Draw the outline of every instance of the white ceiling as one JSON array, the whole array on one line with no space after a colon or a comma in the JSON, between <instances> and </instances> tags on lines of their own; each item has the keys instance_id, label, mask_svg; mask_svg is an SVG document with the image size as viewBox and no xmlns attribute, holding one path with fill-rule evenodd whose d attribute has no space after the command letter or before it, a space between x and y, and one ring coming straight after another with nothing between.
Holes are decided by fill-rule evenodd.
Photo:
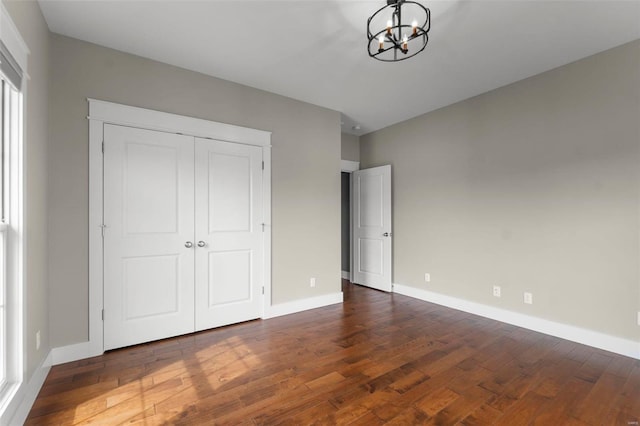
<instances>
[{"instance_id":1,"label":"white ceiling","mask_svg":"<svg viewBox=\"0 0 640 426\"><path fill-rule=\"evenodd\" d=\"M419 1L431 9L432 21L429 44L424 52L411 59L397 63L384 63L369 58L366 49L366 19L386 1L334 0L272 1L268 0L196 1L73 1L39 0L42 10L51 31L340 111L343 115L343 131L361 135L585 57L640 37L640 0L612 1L576 0L554 1L522 0L501 1L473 0ZM358 123L360 130L351 129Z\"/></svg>"}]
</instances>

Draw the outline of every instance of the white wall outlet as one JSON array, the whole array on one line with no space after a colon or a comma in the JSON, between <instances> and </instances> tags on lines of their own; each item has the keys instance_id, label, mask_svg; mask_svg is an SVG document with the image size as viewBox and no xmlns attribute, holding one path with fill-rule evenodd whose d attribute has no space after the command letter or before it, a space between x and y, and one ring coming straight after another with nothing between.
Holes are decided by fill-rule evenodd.
<instances>
[{"instance_id":1,"label":"white wall outlet","mask_svg":"<svg viewBox=\"0 0 640 426\"><path fill-rule=\"evenodd\" d=\"M41 336L40 331L39 329L36 333L36 350L39 350L41 345Z\"/></svg>"},{"instance_id":2,"label":"white wall outlet","mask_svg":"<svg viewBox=\"0 0 640 426\"><path fill-rule=\"evenodd\" d=\"M424 276L425 282L430 282L431 278L429 273L425 273Z\"/></svg>"},{"instance_id":3,"label":"white wall outlet","mask_svg":"<svg viewBox=\"0 0 640 426\"><path fill-rule=\"evenodd\" d=\"M493 288L493 296L496 297L501 297L501 287L496 285L494 285Z\"/></svg>"},{"instance_id":4,"label":"white wall outlet","mask_svg":"<svg viewBox=\"0 0 640 426\"><path fill-rule=\"evenodd\" d=\"M523 300L525 304L533 304L533 298L532 293L528 292L524 292L523 296Z\"/></svg>"},{"instance_id":5,"label":"white wall outlet","mask_svg":"<svg viewBox=\"0 0 640 426\"><path fill-rule=\"evenodd\" d=\"M312 288L316 286L316 279L315 277L311 277L310 280L310 287L312 287Z\"/></svg>"}]
</instances>

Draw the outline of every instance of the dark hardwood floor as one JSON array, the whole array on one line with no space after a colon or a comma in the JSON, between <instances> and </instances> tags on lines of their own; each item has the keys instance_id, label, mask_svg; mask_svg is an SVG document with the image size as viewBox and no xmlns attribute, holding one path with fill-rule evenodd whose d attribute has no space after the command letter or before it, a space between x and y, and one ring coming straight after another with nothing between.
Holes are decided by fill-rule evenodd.
<instances>
[{"instance_id":1,"label":"dark hardwood floor","mask_svg":"<svg viewBox=\"0 0 640 426\"><path fill-rule=\"evenodd\" d=\"M640 418L640 361L402 296L362 288L344 282L345 303L265 321L255 321L109 352L101 356L53 367L27 419L28 425L69 424L136 424L143 425L172 424L350 424L373 425L379 424L552 425L637 425Z\"/></svg>"}]
</instances>

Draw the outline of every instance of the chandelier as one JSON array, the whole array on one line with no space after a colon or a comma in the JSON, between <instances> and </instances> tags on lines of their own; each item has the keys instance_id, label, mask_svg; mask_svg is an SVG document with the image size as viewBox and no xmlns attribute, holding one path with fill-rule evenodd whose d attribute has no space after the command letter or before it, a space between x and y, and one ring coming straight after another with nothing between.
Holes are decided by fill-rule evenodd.
<instances>
[{"instance_id":1,"label":"chandelier","mask_svg":"<svg viewBox=\"0 0 640 426\"><path fill-rule=\"evenodd\" d=\"M430 10L415 1L405 0L387 0L387 5L381 8L370 17L367 22L368 52L370 57L387 62L395 62L407 59L414 56L424 50L429 40L428 35L430 28Z\"/></svg>"}]
</instances>

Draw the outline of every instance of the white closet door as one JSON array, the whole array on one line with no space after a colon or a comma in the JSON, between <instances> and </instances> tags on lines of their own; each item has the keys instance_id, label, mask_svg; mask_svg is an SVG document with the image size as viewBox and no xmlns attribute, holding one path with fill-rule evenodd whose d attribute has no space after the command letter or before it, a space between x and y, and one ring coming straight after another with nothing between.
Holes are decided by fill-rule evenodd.
<instances>
[{"instance_id":1,"label":"white closet door","mask_svg":"<svg viewBox=\"0 0 640 426\"><path fill-rule=\"evenodd\" d=\"M194 150L193 137L105 124L104 181L104 222L106 226L104 237L104 348L111 349L192 332L194 328L194 180L193 172ZM185 246L188 241L193 244L191 248Z\"/></svg>"},{"instance_id":2,"label":"white closet door","mask_svg":"<svg viewBox=\"0 0 640 426\"><path fill-rule=\"evenodd\" d=\"M206 139L195 138L196 210L196 275L195 279L196 305L196 331L261 317L261 303L263 280L263 241L262 218L263 205L262 192L262 148Z\"/></svg>"}]
</instances>

